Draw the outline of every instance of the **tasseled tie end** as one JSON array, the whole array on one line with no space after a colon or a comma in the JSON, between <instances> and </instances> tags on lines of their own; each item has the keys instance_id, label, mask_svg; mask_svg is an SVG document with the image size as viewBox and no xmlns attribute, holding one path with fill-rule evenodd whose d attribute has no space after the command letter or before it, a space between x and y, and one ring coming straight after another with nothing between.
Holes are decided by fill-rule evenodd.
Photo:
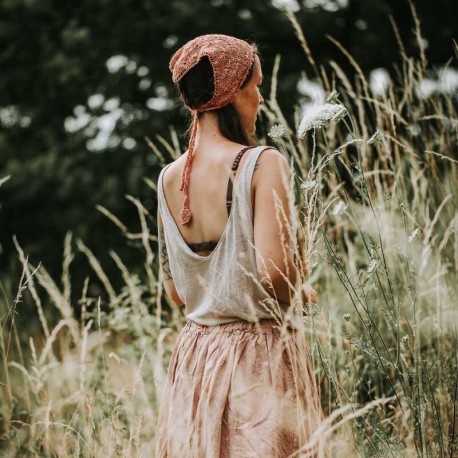
<instances>
[{"instance_id":1,"label":"tasseled tie end","mask_svg":"<svg viewBox=\"0 0 458 458\"><path fill-rule=\"evenodd\" d=\"M185 196L185 197L182 208L180 211L179 216L181 225L185 225L189 223L192 217L192 214L189 207L189 201L188 196Z\"/></svg>"}]
</instances>

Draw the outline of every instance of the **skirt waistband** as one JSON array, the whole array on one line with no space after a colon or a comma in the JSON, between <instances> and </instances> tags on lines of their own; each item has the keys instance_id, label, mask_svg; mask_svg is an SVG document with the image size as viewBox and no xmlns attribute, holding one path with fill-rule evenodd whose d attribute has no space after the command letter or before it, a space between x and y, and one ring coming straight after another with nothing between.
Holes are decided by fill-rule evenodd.
<instances>
[{"instance_id":1,"label":"skirt waistband","mask_svg":"<svg viewBox=\"0 0 458 458\"><path fill-rule=\"evenodd\" d=\"M216 334L220 333L235 334L243 334L248 333L256 335L263 334L273 334L280 337L282 333L293 334L297 332L296 330L288 328L286 329L277 323L275 319L262 319L257 323L244 320L239 320L223 324L214 325L208 326L199 324L193 321L188 320L182 329L182 333L205 334Z\"/></svg>"}]
</instances>

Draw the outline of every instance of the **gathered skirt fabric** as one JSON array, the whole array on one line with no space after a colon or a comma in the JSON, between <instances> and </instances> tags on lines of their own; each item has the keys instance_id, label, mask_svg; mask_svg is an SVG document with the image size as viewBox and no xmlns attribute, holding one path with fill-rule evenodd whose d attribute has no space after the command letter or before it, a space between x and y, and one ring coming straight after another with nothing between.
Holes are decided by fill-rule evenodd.
<instances>
[{"instance_id":1,"label":"gathered skirt fabric","mask_svg":"<svg viewBox=\"0 0 458 458\"><path fill-rule=\"evenodd\" d=\"M297 452L310 438L320 425L324 418L311 365L311 358L303 335L298 331L290 329L283 330L275 324L275 319L266 319L255 323L239 321L213 326L204 326L188 320L182 329L174 345L161 398L156 435L156 458L190 457L221 458L287 457L291 455L301 457L323 456L316 447L306 453Z\"/></svg>"}]
</instances>

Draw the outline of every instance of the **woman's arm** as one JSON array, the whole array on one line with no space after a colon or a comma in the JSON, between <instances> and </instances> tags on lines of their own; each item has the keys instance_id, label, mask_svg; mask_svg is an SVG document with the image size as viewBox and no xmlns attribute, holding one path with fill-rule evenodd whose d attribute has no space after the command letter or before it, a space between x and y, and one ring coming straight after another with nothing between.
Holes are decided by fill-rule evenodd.
<instances>
[{"instance_id":1,"label":"woman's arm","mask_svg":"<svg viewBox=\"0 0 458 458\"><path fill-rule=\"evenodd\" d=\"M262 285L270 294L279 300L289 304L294 294L294 290L290 287L289 283L302 292L302 302L316 302L316 292L308 285L302 285L301 273L293 261L291 238L294 233L290 208L294 208L294 196L289 197L289 188L291 177L290 167L286 158L277 150L272 148L263 151L258 158L253 176L254 194L254 240L258 270ZM291 207L289 199L293 199Z\"/></svg>"},{"instance_id":2,"label":"woman's arm","mask_svg":"<svg viewBox=\"0 0 458 458\"><path fill-rule=\"evenodd\" d=\"M159 210L159 208L157 212L158 230L159 251L160 261L160 269L162 273L162 280L167 293L169 297L172 301L178 305L184 305L184 301L179 297L172 275L170 268L169 259L166 246L163 228L163 222Z\"/></svg>"}]
</instances>

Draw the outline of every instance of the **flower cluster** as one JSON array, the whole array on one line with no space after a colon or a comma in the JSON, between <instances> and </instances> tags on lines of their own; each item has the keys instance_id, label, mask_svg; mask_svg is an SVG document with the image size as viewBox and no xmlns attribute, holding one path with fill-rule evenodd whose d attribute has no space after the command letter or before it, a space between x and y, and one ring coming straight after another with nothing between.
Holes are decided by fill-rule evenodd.
<instances>
[{"instance_id":1,"label":"flower cluster","mask_svg":"<svg viewBox=\"0 0 458 458\"><path fill-rule=\"evenodd\" d=\"M284 126L280 124L277 124L273 126L272 127L267 135L273 139L280 139L284 137L285 133L285 128Z\"/></svg>"},{"instance_id":2,"label":"flower cluster","mask_svg":"<svg viewBox=\"0 0 458 458\"><path fill-rule=\"evenodd\" d=\"M336 123L342 119L348 113L346 108L341 104L336 104L326 103L323 105L314 107L305 114L300 123L298 130L298 136L302 139L309 130L323 127L330 122Z\"/></svg>"}]
</instances>

